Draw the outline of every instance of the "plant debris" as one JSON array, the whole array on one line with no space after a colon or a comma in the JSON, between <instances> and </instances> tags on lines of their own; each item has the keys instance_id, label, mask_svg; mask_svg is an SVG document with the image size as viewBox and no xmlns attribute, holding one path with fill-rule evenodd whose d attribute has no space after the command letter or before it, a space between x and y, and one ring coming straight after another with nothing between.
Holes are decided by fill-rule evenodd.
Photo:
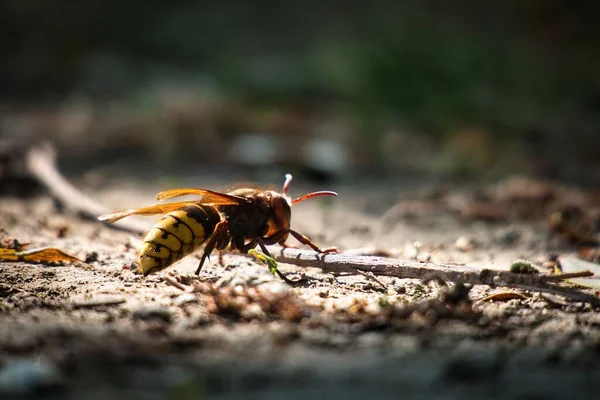
<instances>
[{"instance_id":1,"label":"plant debris","mask_svg":"<svg viewBox=\"0 0 600 400\"><path fill-rule=\"evenodd\" d=\"M561 272L568 273L582 273L589 272L590 277L577 277L568 279L568 281L584 287L597 289L600 288L600 265L593 262L583 260L572 255L563 255L558 258L557 263L557 267Z\"/></svg>"},{"instance_id":2,"label":"plant debris","mask_svg":"<svg viewBox=\"0 0 600 400\"><path fill-rule=\"evenodd\" d=\"M515 299L524 300L528 298L524 295L517 292L498 292L500 293L495 293L478 300L477 303L491 302L502 301L507 301Z\"/></svg>"},{"instance_id":3,"label":"plant debris","mask_svg":"<svg viewBox=\"0 0 600 400\"><path fill-rule=\"evenodd\" d=\"M520 260L513 262L510 266L509 271L513 273L528 274L538 274L539 270L531 263L527 261L521 260Z\"/></svg>"},{"instance_id":4,"label":"plant debris","mask_svg":"<svg viewBox=\"0 0 600 400\"><path fill-rule=\"evenodd\" d=\"M59 265L71 263L76 263L85 264L82 260L57 248L51 247L46 247L44 248L35 249L24 251L18 251L14 249L6 248L0 248L0 262L20 261L21 262L33 263L49 265Z\"/></svg>"}]
</instances>

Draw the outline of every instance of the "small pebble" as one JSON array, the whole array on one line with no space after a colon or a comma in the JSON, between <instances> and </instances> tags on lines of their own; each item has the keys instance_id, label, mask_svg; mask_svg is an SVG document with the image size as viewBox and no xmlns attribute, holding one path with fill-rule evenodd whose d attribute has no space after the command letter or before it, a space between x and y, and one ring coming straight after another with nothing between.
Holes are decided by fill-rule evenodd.
<instances>
[{"instance_id":1,"label":"small pebble","mask_svg":"<svg viewBox=\"0 0 600 400\"><path fill-rule=\"evenodd\" d=\"M133 312L133 318L142 320L146 321L151 320L161 320L169 324L172 320L172 313L170 309L166 307L160 306L148 306L146 307L142 307L134 311Z\"/></svg>"},{"instance_id":2,"label":"small pebble","mask_svg":"<svg viewBox=\"0 0 600 400\"><path fill-rule=\"evenodd\" d=\"M96 251L92 251L86 255L85 262L86 263L98 262L98 254Z\"/></svg>"},{"instance_id":3,"label":"small pebble","mask_svg":"<svg viewBox=\"0 0 600 400\"><path fill-rule=\"evenodd\" d=\"M409 259L413 259L416 260L419 255L420 251L422 247L422 243L421 243L417 241L411 243L409 242L405 243L404 248L404 256Z\"/></svg>"},{"instance_id":4,"label":"small pebble","mask_svg":"<svg viewBox=\"0 0 600 400\"><path fill-rule=\"evenodd\" d=\"M174 299L174 304L178 306L179 306L197 301L197 297L195 294L191 293L185 293L180 295Z\"/></svg>"},{"instance_id":5,"label":"small pebble","mask_svg":"<svg viewBox=\"0 0 600 400\"><path fill-rule=\"evenodd\" d=\"M251 303L253 304L249 304L242 309L240 313L241 317L249 320L256 319L264 319L266 315L260 305L256 303Z\"/></svg>"},{"instance_id":6,"label":"small pebble","mask_svg":"<svg viewBox=\"0 0 600 400\"><path fill-rule=\"evenodd\" d=\"M464 252L469 252L474 250L476 246L476 244L474 240L465 236L461 236L456 240L455 245L455 246L459 251Z\"/></svg>"},{"instance_id":7,"label":"small pebble","mask_svg":"<svg viewBox=\"0 0 600 400\"><path fill-rule=\"evenodd\" d=\"M61 387L64 383L64 378L58 369L52 364L45 362L26 360L19 360L8 364L0 370L0 394L15 395L25 396L24 395L38 394Z\"/></svg>"},{"instance_id":8,"label":"small pebble","mask_svg":"<svg viewBox=\"0 0 600 400\"><path fill-rule=\"evenodd\" d=\"M514 229L507 229L499 232L495 235L494 241L501 245L507 246L515 244L521 237L521 233Z\"/></svg>"}]
</instances>

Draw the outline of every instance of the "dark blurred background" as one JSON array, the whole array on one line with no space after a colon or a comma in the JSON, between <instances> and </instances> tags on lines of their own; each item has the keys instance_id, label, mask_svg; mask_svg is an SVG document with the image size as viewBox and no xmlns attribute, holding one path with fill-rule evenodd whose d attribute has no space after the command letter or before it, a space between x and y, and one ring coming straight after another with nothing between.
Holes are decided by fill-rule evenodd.
<instances>
[{"instance_id":1,"label":"dark blurred background","mask_svg":"<svg viewBox=\"0 0 600 400\"><path fill-rule=\"evenodd\" d=\"M63 157L77 160L84 167L100 162L129 161L167 169L177 165L269 168L273 164L290 169L305 169L317 177L393 176L397 174L429 174L456 177L493 177L516 173L591 182L599 179L600 163L600 2L555 0L485 2L395 1L348 2L344 1L157 1L3 0L0 7L0 136L35 141L48 137L56 142Z\"/></svg>"}]
</instances>

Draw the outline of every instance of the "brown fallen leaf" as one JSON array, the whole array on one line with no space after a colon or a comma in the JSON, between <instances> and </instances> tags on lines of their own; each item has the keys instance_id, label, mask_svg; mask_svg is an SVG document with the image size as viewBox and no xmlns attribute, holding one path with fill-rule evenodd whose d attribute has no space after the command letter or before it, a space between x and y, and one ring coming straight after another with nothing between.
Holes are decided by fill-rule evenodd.
<instances>
[{"instance_id":1,"label":"brown fallen leaf","mask_svg":"<svg viewBox=\"0 0 600 400\"><path fill-rule=\"evenodd\" d=\"M76 257L65 252L57 248L51 247L46 247L44 248L34 249L26 251L18 251L14 249L8 249L0 248L0 262L20 261L24 262L46 264L82 263L85 263Z\"/></svg>"},{"instance_id":2,"label":"brown fallen leaf","mask_svg":"<svg viewBox=\"0 0 600 400\"><path fill-rule=\"evenodd\" d=\"M520 293L514 292L498 292L500 293L495 293L485 297L477 301L477 303L487 302L490 301L507 301L515 299L519 299L523 300L527 298L527 297Z\"/></svg>"}]
</instances>

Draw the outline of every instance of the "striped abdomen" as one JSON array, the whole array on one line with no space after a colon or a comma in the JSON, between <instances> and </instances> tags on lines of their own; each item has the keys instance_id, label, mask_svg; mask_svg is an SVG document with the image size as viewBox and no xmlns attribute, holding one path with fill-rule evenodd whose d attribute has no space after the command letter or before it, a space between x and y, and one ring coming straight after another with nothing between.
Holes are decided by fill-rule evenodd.
<instances>
[{"instance_id":1,"label":"striped abdomen","mask_svg":"<svg viewBox=\"0 0 600 400\"><path fill-rule=\"evenodd\" d=\"M213 207L196 204L191 204L168 214L154 225L147 233L144 238L140 252L139 271L145 275L164 269L192 252L206 241L211 236L221 219L220 215Z\"/></svg>"}]
</instances>

